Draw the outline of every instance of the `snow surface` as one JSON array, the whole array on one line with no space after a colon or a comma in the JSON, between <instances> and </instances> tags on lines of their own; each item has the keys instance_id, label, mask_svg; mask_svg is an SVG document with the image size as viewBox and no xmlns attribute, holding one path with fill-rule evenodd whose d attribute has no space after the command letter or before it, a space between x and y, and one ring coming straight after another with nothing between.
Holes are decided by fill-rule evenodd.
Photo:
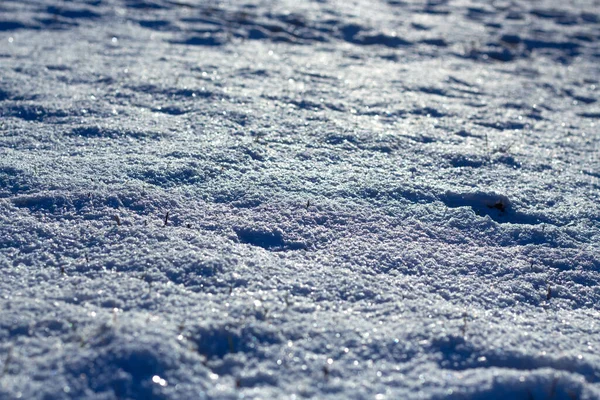
<instances>
[{"instance_id":1,"label":"snow surface","mask_svg":"<svg viewBox=\"0 0 600 400\"><path fill-rule=\"evenodd\" d=\"M0 8L0 399L202 399L206 398L491 399L600 399L600 391L600 6L600 1L353 0L283 1L104 0L2 0Z\"/></svg>"}]
</instances>

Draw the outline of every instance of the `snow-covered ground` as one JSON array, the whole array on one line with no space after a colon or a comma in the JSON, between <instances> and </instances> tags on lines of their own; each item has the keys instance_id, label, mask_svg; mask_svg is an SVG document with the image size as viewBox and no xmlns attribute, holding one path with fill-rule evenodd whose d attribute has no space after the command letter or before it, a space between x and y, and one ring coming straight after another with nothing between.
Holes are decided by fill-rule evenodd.
<instances>
[{"instance_id":1,"label":"snow-covered ground","mask_svg":"<svg viewBox=\"0 0 600 400\"><path fill-rule=\"evenodd\" d=\"M2 0L0 8L0 399L64 399L344 398L353 399L600 399L600 1L353 0L276 1L112 0Z\"/></svg>"}]
</instances>

